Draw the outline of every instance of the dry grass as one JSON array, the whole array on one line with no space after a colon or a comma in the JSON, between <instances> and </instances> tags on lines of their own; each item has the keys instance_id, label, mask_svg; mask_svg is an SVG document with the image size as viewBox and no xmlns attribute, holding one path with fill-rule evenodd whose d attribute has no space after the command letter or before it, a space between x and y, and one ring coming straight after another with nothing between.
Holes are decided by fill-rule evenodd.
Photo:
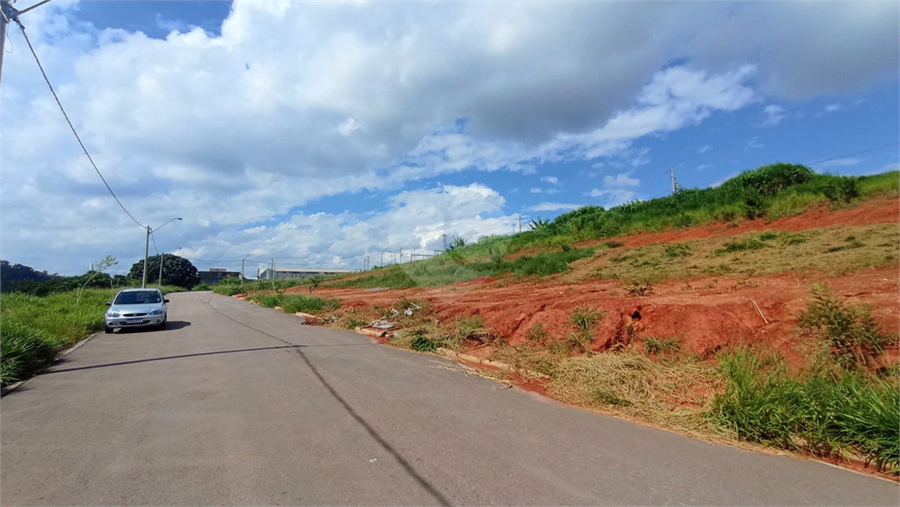
<instances>
[{"instance_id":1,"label":"dry grass","mask_svg":"<svg viewBox=\"0 0 900 507\"><path fill-rule=\"evenodd\" d=\"M596 277L607 279L651 279L655 281L676 278L713 276L728 274L751 275L765 275L795 271L816 270L831 274L841 274L867 268L900 263L900 252L897 247L900 236L896 223L864 226L839 226L793 233L784 231L758 232L729 237L712 238L681 243L663 243L629 248L598 250L593 257L572 263L570 272L562 276L564 281L573 282Z\"/></svg>"},{"instance_id":2,"label":"dry grass","mask_svg":"<svg viewBox=\"0 0 900 507\"><path fill-rule=\"evenodd\" d=\"M513 366L519 376L549 378L545 385L548 394L561 401L672 428L710 435L721 435L722 431L706 415L710 410L716 389L721 385L721 377L715 368L701 363L690 357L673 357L654 360L632 349L585 356L570 357L568 352L555 352L549 349L536 349L526 346L503 346L495 351L494 357Z\"/></svg>"}]
</instances>

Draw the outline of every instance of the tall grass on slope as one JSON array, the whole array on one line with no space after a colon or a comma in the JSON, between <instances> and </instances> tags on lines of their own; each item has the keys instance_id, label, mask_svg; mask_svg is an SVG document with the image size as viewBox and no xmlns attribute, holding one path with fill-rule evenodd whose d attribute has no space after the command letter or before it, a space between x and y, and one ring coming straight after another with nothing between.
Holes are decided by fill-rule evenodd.
<instances>
[{"instance_id":1,"label":"tall grass on slope","mask_svg":"<svg viewBox=\"0 0 900 507\"><path fill-rule=\"evenodd\" d=\"M881 378L859 371L817 369L799 378L789 377L783 358L744 347L719 356L720 367L726 382L726 391L716 397L711 415L742 439L789 449L804 449L821 456L839 455L842 449L848 449L874 463L881 469L897 469L900 444L900 397L896 378Z\"/></svg>"},{"instance_id":2,"label":"tall grass on slope","mask_svg":"<svg viewBox=\"0 0 900 507\"><path fill-rule=\"evenodd\" d=\"M247 298L259 303L261 305L270 308L279 307L288 313L295 313L299 312L312 313L324 310L334 310L341 306L338 300L325 300L315 297L300 295L282 295L256 294Z\"/></svg>"},{"instance_id":3,"label":"tall grass on slope","mask_svg":"<svg viewBox=\"0 0 900 507\"><path fill-rule=\"evenodd\" d=\"M91 289L83 291L80 302L74 292L53 294L43 297L18 293L0 295L0 305L2 312L0 326L0 367L3 384L24 379L50 362L60 350L82 338L103 328L103 318L106 308L105 302L110 300L117 291L106 289Z\"/></svg>"},{"instance_id":4,"label":"tall grass on slope","mask_svg":"<svg viewBox=\"0 0 900 507\"><path fill-rule=\"evenodd\" d=\"M533 276L546 276L567 271L571 262L593 255L595 248L572 249L568 247L556 252L544 252L531 256L525 255L512 260L505 260L498 256L486 261L474 262L465 262L458 258L455 260L445 257L385 268L374 273L370 276L330 283L327 287L354 287L367 288L382 287L394 289L417 287L436 287L487 276L494 277L510 274L522 277Z\"/></svg>"},{"instance_id":5,"label":"tall grass on slope","mask_svg":"<svg viewBox=\"0 0 900 507\"><path fill-rule=\"evenodd\" d=\"M62 340L42 330L27 324L3 319L0 324L0 381L5 385L30 377L34 372L51 363L63 344Z\"/></svg>"}]
</instances>

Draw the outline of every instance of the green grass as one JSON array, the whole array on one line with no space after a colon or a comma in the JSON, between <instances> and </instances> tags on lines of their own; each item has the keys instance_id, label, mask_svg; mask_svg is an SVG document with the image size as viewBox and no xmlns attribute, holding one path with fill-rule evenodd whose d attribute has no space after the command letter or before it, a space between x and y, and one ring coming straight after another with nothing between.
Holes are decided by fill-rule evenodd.
<instances>
[{"instance_id":1,"label":"green grass","mask_svg":"<svg viewBox=\"0 0 900 507\"><path fill-rule=\"evenodd\" d=\"M485 236L426 261L373 269L367 276L351 279L345 276L332 278L327 287L392 288L432 287L450 284L485 276L543 276L568 271L569 264L590 254L587 250L572 247L579 242L605 239L640 232L649 232L721 221L749 220L784 217L801 213L811 207L825 203L843 207L863 199L897 195L900 175L897 171L872 176L856 177L819 174L802 165L777 163L746 171L715 188L682 190L668 197L628 203L608 209L597 206L586 206L561 215L552 221L538 218L530 223L531 230L508 236ZM723 246L719 254L745 253L765 247L769 238L756 237L746 242ZM692 245L670 245L665 254L671 260L697 257ZM595 252L622 247L622 243L612 240L598 242ZM710 275L731 272L732 267L719 262ZM831 246L831 253L844 251L856 244ZM789 246L803 242L805 238L796 234ZM510 255L528 252L510 261ZM829 259L831 266L841 265L839 261Z\"/></svg>"},{"instance_id":2,"label":"green grass","mask_svg":"<svg viewBox=\"0 0 900 507\"><path fill-rule=\"evenodd\" d=\"M536 276L544 276L567 271L570 263L580 259L592 256L596 248L564 248L559 251L520 256L513 260L508 260L496 257L489 260L465 262L442 256L429 260L377 269L371 275L329 283L326 287L348 287L369 288L382 287L396 289L415 287L435 287L474 279L480 277L494 277L510 274L521 277Z\"/></svg>"},{"instance_id":3,"label":"green grass","mask_svg":"<svg viewBox=\"0 0 900 507\"><path fill-rule=\"evenodd\" d=\"M51 294L44 297L21 293L8 293L0 295L0 307L2 311L0 338L0 366L3 384L26 379L54 358L60 351L92 333L103 329L107 301L111 300L120 289L85 289L78 298L78 291ZM184 290L178 287L164 286L150 286L160 288L165 293Z\"/></svg>"},{"instance_id":4,"label":"green grass","mask_svg":"<svg viewBox=\"0 0 900 507\"><path fill-rule=\"evenodd\" d=\"M299 312L308 313L314 313L322 311L333 310L340 307L340 302L332 299L325 300L315 297L300 295L287 295L255 294L247 298L257 302L261 305L269 308L280 307L287 313L295 313Z\"/></svg>"},{"instance_id":5,"label":"green grass","mask_svg":"<svg viewBox=\"0 0 900 507\"><path fill-rule=\"evenodd\" d=\"M833 456L845 448L863 456L881 469L896 470L900 445L900 401L897 377L881 378L859 371L816 369L800 377L791 377L782 358L745 348L720 355L718 359L726 382L725 392L716 396L710 416L742 439L788 449L804 449L818 455Z\"/></svg>"}]
</instances>

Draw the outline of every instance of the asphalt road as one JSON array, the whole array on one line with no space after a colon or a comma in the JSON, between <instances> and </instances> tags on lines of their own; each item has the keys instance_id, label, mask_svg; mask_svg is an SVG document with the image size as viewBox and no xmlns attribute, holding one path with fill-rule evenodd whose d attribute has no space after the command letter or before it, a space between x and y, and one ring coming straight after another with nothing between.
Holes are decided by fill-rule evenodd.
<instances>
[{"instance_id":1,"label":"asphalt road","mask_svg":"<svg viewBox=\"0 0 900 507\"><path fill-rule=\"evenodd\" d=\"M447 359L388 348L354 333L304 326L293 316L211 293L170 294L170 328L163 332L135 332L100 335L66 357L63 362L0 400L0 504L9 505L620 505L694 504L709 505L898 505L898 485L809 460L762 454L706 443L555 403L478 377L468 376Z\"/></svg>"}]
</instances>

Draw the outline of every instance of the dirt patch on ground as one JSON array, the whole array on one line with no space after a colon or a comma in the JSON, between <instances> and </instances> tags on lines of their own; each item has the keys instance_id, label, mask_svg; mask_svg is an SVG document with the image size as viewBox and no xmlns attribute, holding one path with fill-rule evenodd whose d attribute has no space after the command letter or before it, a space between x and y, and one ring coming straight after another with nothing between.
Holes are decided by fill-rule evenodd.
<instances>
[{"instance_id":1,"label":"dirt patch on ground","mask_svg":"<svg viewBox=\"0 0 900 507\"><path fill-rule=\"evenodd\" d=\"M708 356L724 346L742 343L763 343L781 351L793 362L799 362L811 351L795 332L797 315L805 308L813 283L824 282L848 304L868 304L875 319L887 332L899 332L898 303L900 266L894 265L830 277L793 273L751 278L711 277L686 280L671 280L654 285L650 296L632 297L619 281L597 280L561 285L548 281L503 286L493 279L475 280L443 288L368 291L363 299L356 289L320 289L321 296L342 298L345 307L368 311L374 306L389 307L400 298L425 300L441 320L452 321L460 317L480 316L486 326L494 330L512 345L528 342L530 330L539 323L548 342L566 339L574 330L569 313L578 306L591 306L605 314L595 331L591 348L598 351L634 342L641 349L647 338L677 338L685 350ZM896 346L891 353L897 360Z\"/></svg>"}]
</instances>

